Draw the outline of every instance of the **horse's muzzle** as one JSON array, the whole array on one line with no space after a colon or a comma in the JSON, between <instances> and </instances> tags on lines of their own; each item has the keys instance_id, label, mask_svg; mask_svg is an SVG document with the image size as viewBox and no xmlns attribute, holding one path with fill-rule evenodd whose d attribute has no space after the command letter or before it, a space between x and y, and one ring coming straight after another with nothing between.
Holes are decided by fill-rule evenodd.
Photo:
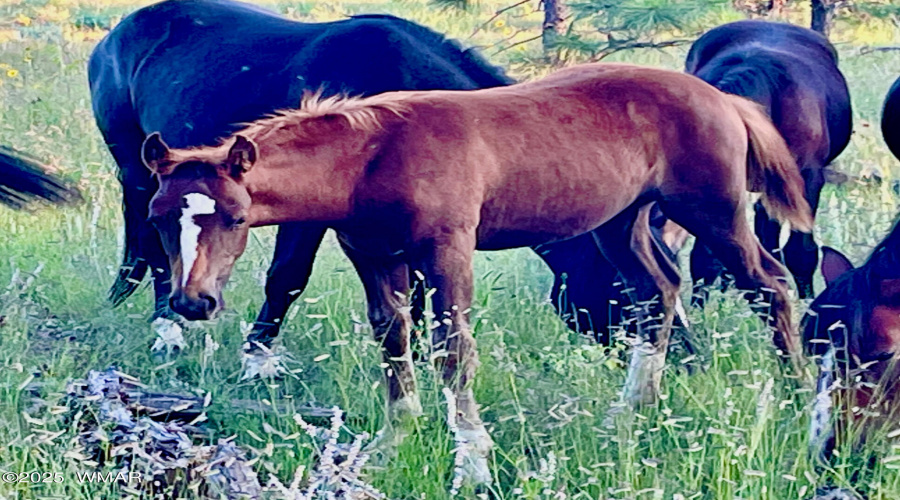
<instances>
[{"instance_id":1,"label":"horse's muzzle","mask_svg":"<svg viewBox=\"0 0 900 500\"><path fill-rule=\"evenodd\" d=\"M207 294L201 293L196 297L190 297L179 290L175 292L170 296L169 303L171 309L188 320L194 321L212 319L218 311L218 301L212 296Z\"/></svg>"}]
</instances>

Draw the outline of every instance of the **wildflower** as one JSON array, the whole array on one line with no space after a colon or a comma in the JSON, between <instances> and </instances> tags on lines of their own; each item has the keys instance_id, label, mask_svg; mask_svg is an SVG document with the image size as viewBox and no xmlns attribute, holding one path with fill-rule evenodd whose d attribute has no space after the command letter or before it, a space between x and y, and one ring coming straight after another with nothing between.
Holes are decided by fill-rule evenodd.
<instances>
[{"instance_id":1,"label":"wildflower","mask_svg":"<svg viewBox=\"0 0 900 500\"><path fill-rule=\"evenodd\" d=\"M505 20L501 19L499 19L494 22L494 26L497 28L503 28L506 24Z\"/></svg>"},{"instance_id":2,"label":"wildflower","mask_svg":"<svg viewBox=\"0 0 900 500\"><path fill-rule=\"evenodd\" d=\"M26 27L30 26L32 22L31 18L25 15L20 13L16 17L14 21L18 24L22 26Z\"/></svg>"},{"instance_id":3,"label":"wildflower","mask_svg":"<svg viewBox=\"0 0 900 500\"><path fill-rule=\"evenodd\" d=\"M19 71L13 68L10 69L6 71L8 72L6 73L9 78L15 78L19 75Z\"/></svg>"}]
</instances>

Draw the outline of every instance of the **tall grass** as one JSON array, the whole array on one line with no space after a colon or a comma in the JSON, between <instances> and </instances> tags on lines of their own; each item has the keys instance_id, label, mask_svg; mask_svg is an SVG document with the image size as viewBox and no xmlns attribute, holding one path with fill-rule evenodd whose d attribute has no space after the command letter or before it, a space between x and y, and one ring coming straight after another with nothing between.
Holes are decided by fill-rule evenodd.
<instances>
[{"instance_id":1,"label":"tall grass","mask_svg":"<svg viewBox=\"0 0 900 500\"><path fill-rule=\"evenodd\" d=\"M336 405L348 411L347 425L357 432L377 432L384 419L379 350L365 321L364 295L354 272L331 238L322 246L309 289L291 310L281 338L292 358L293 375L276 382L240 381L241 322L251 322L262 301L262 283L275 236L271 229L256 230L225 294L230 308L220 319L190 326L186 351L174 359L158 359L148 351L154 339L147 322L151 293L140 291L119 309L111 309L103 299L119 263L121 240L120 194L113 163L93 123L84 68L92 43L76 35L94 30L73 28L73 20L95 16L101 26L136 4L108 1L103 4L56 2L0 5L0 12L35 16L36 8L70 9L65 20L14 27L20 34L0 47L0 142L39 155L81 184L88 202L65 210L44 209L32 214L0 210L0 292L0 471L64 471L65 484L0 484L0 498L113 498L124 494L118 485L77 484L72 474L87 467L72 451L78 438L56 414L67 381L113 364L158 390L210 394L210 440L236 435L237 443L261 457L255 466L264 480L271 474L287 484L298 465L313 465L315 444L297 425L288 406L265 412L236 411L229 403L234 399ZM529 250L478 254L476 265L477 293L472 315L482 362L475 389L495 441L493 494L498 498L609 498L800 499L827 484L854 485L872 498L900 498L900 477L895 473L894 449L888 440L874 440L860 453L843 452L832 468L816 467L804 454L810 392L783 378L771 352L769 333L734 294L716 294L705 309L689 311L705 350L700 371L689 375L675 356L666 373L663 402L607 427L603 419L624 379L622 347L607 352L564 328L546 299L552 276ZM900 71L900 53L858 55L853 45L843 45L842 62L853 92L856 133L838 168L856 174L877 173L884 182L825 188L816 231L822 242L846 250L858 263L886 232L895 215L898 197L893 188L900 166L887 152L876 126L884 93ZM453 441L443 422L445 408L438 378L428 366L418 366L425 412L418 429L388 464L368 470L370 482L392 498L447 498L453 471ZM274 3L303 20L331 19L350 12L392 12L432 26L485 48L488 55L521 78L544 72L521 62L538 47L526 45L498 53L497 41L516 35L506 29L533 28L536 14L524 9L478 30L495 6L483 4L470 13L441 13L420 2ZM623 54L620 59L679 68L684 50ZM203 356L206 335L222 347ZM265 424L284 434L265 432Z\"/></svg>"}]
</instances>

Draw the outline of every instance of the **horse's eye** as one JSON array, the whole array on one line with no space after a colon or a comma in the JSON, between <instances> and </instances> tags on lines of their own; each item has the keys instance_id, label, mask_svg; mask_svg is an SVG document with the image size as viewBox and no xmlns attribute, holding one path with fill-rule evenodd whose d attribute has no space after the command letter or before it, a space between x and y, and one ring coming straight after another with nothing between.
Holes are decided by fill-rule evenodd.
<instances>
[{"instance_id":1,"label":"horse's eye","mask_svg":"<svg viewBox=\"0 0 900 500\"><path fill-rule=\"evenodd\" d=\"M233 228L238 228L245 224L246 223L246 219L242 217L241 218L237 218L232 221L231 226Z\"/></svg>"}]
</instances>

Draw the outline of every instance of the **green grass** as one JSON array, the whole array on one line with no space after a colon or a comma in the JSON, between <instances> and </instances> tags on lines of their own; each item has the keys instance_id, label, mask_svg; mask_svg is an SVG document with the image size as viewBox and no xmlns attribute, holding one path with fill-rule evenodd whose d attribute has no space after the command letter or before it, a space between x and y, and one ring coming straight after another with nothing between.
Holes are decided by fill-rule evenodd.
<instances>
[{"instance_id":1,"label":"green grass","mask_svg":"<svg viewBox=\"0 0 900 500\"><path fill-rule=\"evenodd\" d=\"M87 201L76 208L43 209L31 215L0 209L0 284L0 316L0 471L64 471L71 479L61 485L0 485L0 499L58 497L81 499L120 497L119 487L78 485L70 474L86 467L64 453L75 448L76 434L48 408L61 402L67 381L114 364L157 390L211 394L210 440L236 435L237 443L262 455L255 467L264 481L271 473L288 483L296 467L313 463L313 444L305 435L287 440L263 429L264 422L287 435L299 430L289 414L234 412L231 399L281 400L343 407L351 430L375 432L384 422L379 350L369 336L361 287L351 267L330 238L320 251L311 284L291 313L281 338L300 373L275 383L240 382L240 322L251 322L262 301L262 283L275 235L271 229L256 230L225 294L230 309L218 320L190 327L187 350L169 364L154 358L148 350L154 339L147 322L151 293L142 290L118 310L103 301L119 262L121 218L115 167L93 123L84 67L92 42L78 42L65 23L31 26L24 39L0 45L0 125L0 142L42 156L83 187ZM553 498L556 491L570 498L615 498L792 499L809 497L816 488L828 484L847 485L853 473L862 470L855 486L875 498L900 498L900 479L891 463L879 460L896 452L887 439L872 440L867 449L851 455L846 449L833 469L819 470L805 457L807 408L812 395L783 378L775 362L768 333L733 294L716 294L706 309L689 311L707 351L705 372L688 374L674 362L665 375L665 398L659 406L605 428L602 421L625 377L618 350L610 354L563 328L546 299L552 276L529 250L478 254L476 266L477 298L472 315L482 362L475 389L495 441L493 490L498 498ZM842 46L842 63L853 92L856 133L838 168L858 175L876 171L886 180L879 185L827 186L816 229L821 242L843 249L858 263L885 234L895 216L898 197L890 187L900 173L900 165L886 150L877 127L883 94L900 71L900 52L859 55L851 44ZM371 483L393 498L447 498L452 472L452 441L443 423L444 403L432 370L418 366L426 416L392 463L368 472ZM439 13L419 2L278 4L304 20L332 18L347 12L381 11L409 17L464 39L491 15L487 4L470 14ZM521 55L536 55L537 45L496 53L503 27L490 26L469 40L521 78L546 71L522 64ZM679 68L684 49L619 55L618 59ZM127 3L98 8L84 2L69 19L100 18L99 26L130 8ZM40 381L39 398L49 405L35 408L34 395L22 388L30 381ZM0 4L5 14L54 3ZM202 356L206 335L222 346L208 360ZM505 19L523 29L534 26L532 15ZM50 442L41 439L46 431L66 431ZM557 469L539 471L552 455ZM871 456L878 458L870 469L863 467Z\"/></svg>"}]
</instances>

